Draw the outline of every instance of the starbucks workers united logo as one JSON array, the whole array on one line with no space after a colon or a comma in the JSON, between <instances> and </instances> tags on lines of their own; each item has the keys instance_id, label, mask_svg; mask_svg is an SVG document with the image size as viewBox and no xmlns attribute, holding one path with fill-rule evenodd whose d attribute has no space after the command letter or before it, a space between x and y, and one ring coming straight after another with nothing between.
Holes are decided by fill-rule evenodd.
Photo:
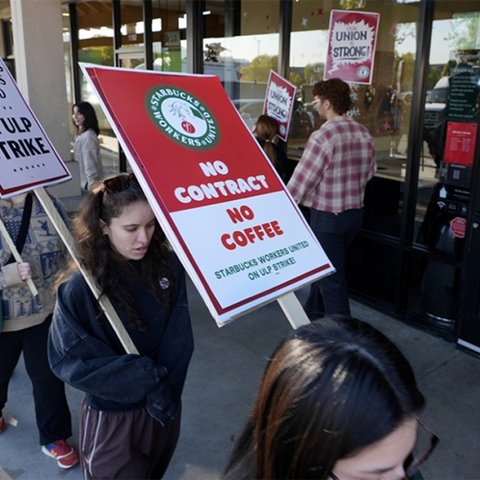
<instances>
[{"instance_id":1,"label":"starbucks workers united logo","mask_svg":"<svg viewBox=\"0 0 480 480\"><path fill-rule=\"evenodd\" d=\"M219 139L219 131L217 122L207 107L195 97L186 91L170 86L156 87L149 90L146 95L146 106L149 114L156 126L165 134L173 140L187 148L193 149L208 150L216 145Z\"/></svg>"}]
</instances>

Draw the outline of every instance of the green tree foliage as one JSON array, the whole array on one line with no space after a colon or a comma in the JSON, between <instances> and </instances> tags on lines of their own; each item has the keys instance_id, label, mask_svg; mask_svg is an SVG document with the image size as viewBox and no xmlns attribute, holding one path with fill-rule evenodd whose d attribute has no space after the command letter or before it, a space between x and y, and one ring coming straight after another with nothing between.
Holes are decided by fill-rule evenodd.
<instances>
[{"instance_id":1,"label":"green tree foliage","mask_svg":"<svg viewBox=\"0 0 480 480\"><path fill-rule=\"evenodd\" d=\"M108 66L113 66L113 47L88 47L90 48L79 49L79 61L82 62Z\"/></svg>"},{"instance_id":2,"label":"green tree foliage","mask_svg":"<svg viewBox=\"0 0 480 480\"><path fill-rule=\"evenodd\" d=\"M250 64L241 68L242 81L248 81L267 82L269 76L270 70L277 71L278 60L278 56L260 55L253 59Z\"/></svg>"},{"instance_id":3,"label":"green tree foliage","mask_svg":"<svg viewBox=\"0 0 480 480\"><path fill-rule=\"evenodd\" d=\"M452 29L450 34L447 39L454 50L458 50L475 49L477 44L477 40L479 37L479 28L480 14L477 12L467 13L459 14L459 16L451 20L451 25Z\"/></svg>"},{"instance_id":4,"label":"green tree foliage","mask_svg":"<svg viewBox=\"0 0 480 480\"><path fill-rule=\"evenodd\" d=\"M305 66L304 73L306 83L312 84L323 79L324 64L320 62L312 64L308 64Z\"/></svg>"},{"instance_id":5,"label":"green tree foliage","mask_svg":"<svg viewBox=\"0 0 480 480\"><path fill-rule=\"evenodd\" d=\"M294 72L290 72L289 75L289 80L290 82L298 87L300 87L304 82L303 78L298 73Z\"/></svg>"}]
</instances>

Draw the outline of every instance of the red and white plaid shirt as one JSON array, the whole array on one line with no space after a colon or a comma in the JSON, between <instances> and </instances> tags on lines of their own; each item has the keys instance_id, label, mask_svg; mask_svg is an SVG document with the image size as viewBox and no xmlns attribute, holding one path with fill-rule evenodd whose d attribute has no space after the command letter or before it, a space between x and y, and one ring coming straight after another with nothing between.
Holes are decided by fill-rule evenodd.
<instances>
[{"instance_id":1,"label":"red and white plaid shirt","mask_svg":"<svg viewBox=\"0 0 480 480\"><path fill-rule=\"evenodd\" d=\"M322 125L320 129L312 133L306 144L303 154L289 182L287 187L297 203L319 210L335 213L340 213L346 210L359 208L363 207L363 200L366 183L374 175L376 168L374 145L374 141L368 129L348 116L339 116L331 119Z\"/></svg>"}]
</instances>

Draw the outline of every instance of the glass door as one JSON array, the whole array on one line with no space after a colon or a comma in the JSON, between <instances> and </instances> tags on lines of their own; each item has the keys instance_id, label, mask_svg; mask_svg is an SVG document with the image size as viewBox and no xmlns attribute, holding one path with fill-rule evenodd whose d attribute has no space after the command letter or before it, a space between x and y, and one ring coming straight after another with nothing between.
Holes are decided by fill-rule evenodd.
<instances>
[{"instance_id":1,"label":"glass door","mask_svg":"<svg viewBox=\"0 0 480 480\"><path fill-rule=\"evenodd\" d=\"M411 266L406 287L408 291L408 310L420 316L427 326L454 337L460 332L480 345L480 324L478 312L478 290L475 286L477 272L471 271L470 266L480 247L480 239L478 230L479 214L478 200L471 197L475 190L478 166L478 110L480 75L480 7L478 2L465 2L445 1L436 3L432 30L426 95L424 101L423 146L418 175L412 245ZM472 333L471 323L477 324L476 331Z\"/></svg>"}]
</instances>

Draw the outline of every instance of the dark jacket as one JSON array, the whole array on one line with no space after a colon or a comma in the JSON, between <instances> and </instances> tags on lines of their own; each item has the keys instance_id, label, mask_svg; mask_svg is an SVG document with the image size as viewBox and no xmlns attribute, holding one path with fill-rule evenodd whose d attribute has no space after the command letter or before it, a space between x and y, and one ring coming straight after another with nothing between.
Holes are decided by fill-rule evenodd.
<instances>
[{"instance_id":1,"label":"dark jacket","mask_svg":"<svg viewBox=\"0 0 480 480\"><path fill-rule=\"evenodd\" d=\"M148 289L143 286L138 278L124 279L140 315L147 324L146 332L141 332L128 324L121 311L116 310L140 354L126 354L110 324L99 308L98 304L80 272L75 272L68 281L60 286L49 337L48 352L50 365L55 374L65 382L86 393L86 401L93 408L100 411L131 410L146 406L150 414L162 423L174 418L179 406L188 366L193 350L193 339L186 295L185 274L178 262L174 283L173 303L170 309L158 301Z\"/></svg>"}]
</instances>

